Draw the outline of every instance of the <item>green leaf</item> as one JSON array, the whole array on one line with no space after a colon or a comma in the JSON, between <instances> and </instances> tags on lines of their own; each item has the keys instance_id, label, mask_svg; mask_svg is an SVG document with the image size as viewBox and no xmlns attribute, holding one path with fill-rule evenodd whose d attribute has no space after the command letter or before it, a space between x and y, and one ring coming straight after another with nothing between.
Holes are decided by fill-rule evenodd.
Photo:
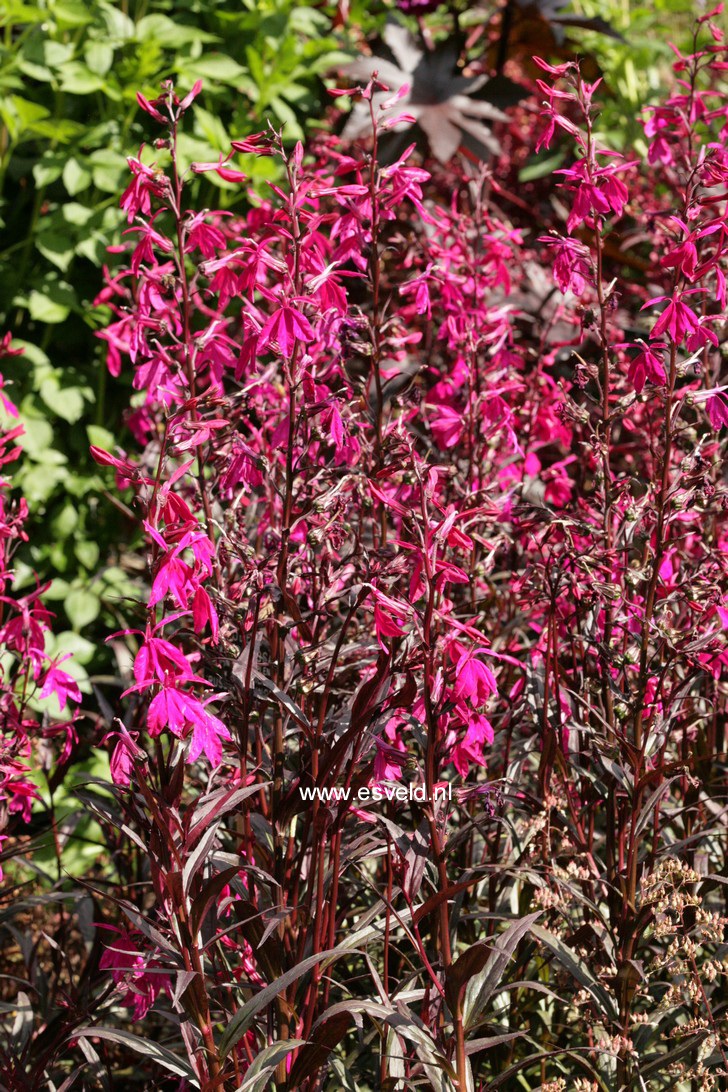
<instances>
[{"instance_id":1,"label":"green leaf","mask_svg":"<svg viewBox=\"0 0 728 1092\"><path fill-rule=\"evenodd\" d=\"M73 196L85 189L91 184L92 178L91 172L75 158L69 158L64 167L62 176L64 185L69 194Z\"/></svg>"},{"instance_id":2,"label":"green leaf","mask_svg":"<svg viewBox=\"0 0 728 1092\"><path fill-rule=\"evenodd\" d=\"M46 380L40 386L40 396L48 408L56 415L72 425L82 417L84 410L84 401L80 389L76 387L60 387L58 379L54 377Z\"/></svg>"},{"instance_id":3,"label":"green leaf","mask_svg":"<svg viewBox=\"0 0 728 1092\"><path fill-rule=\"evenodd\" d=\"M124 156L110 149L97 149L88 158L88 163L91 168L94 186L105 192L112 193L116 196L123 187L122 183L128 170L128 165Z\"/></svg>"},{"instance_id":4,"label":"green leaf","mask_svg":"<svg viewBox=\"0 0 728 1092\"><path fill-rule=\"evenodd\" d=\"M74 249L67 236L52 230L44 230L38 234L35 245L38 251L49 261L64 273L69 269L74 257Z\"/></svg>"},{"instance_id":5,"label":"green leaf","mask_svg":"<svg viewBox=\"0 0 728 1092\"><path fill-rule=\"evenodd\" d=\"M75 202L67 202L61 208L62 220L75 226L84 227L94 217L94 211L81 203Z\"/></svg>"},{"instance_id":6,"label":"green leaf","mask_svg":"<svg viewBox=\"0 0 728 1092\"><path fill-rule=\"evenodd\" d=\"M69 61L59 67L59 73L61 80L61 90L71 94L88 95L103 88L104 84L103 79L98 75L90 70L86 65L79 61Z\"/></svg>"},{"instance_id":7,"label":"green leaf","mask_svg":"<svg viewBox=\"0 0 728 1092\"><path fill-rule=\"evenodd\" d=\"M65 599L69 590L69 585L67 581L61 578L55 577L51 582L48 588L44 594L44 599L50 602L61 601Z\"/></svg>"},{"instance_id":8,"label":"green leaf","mask_svg":"<svg viewBox=\"0 0 728 1092\"><path fill-rule=\"evenodd\" d=\"M88 25L93 19L89 5L81 0L52 0L50 6L52 15L59 29L74 27L82 27Z\"/></svg>"},{"instance_id":9,"label":"green leaf","mask_svg":"<svg viewBox=\"0 0 728 1092\"><path fill-rule=\"evenodd\" d=\"M98 596L87 588L77 587L70 592L64 604L66 613L74 629L79 630L94 621L100 612L101 602Z\"/></svg>"},{"instance_id":10,"label":"green leaf","mask_svg":"<svg viewBox=\"0 0 728 1092\"><path fill-rule=\"evenodd\" d=\"M86 429L89 444L103 449L107 451L112 451L115 443L115 438L113 433L109 430L101 426L94 424L87 424Z\"/></svg>"},{"instance_id":11,"label":"green leaf","mask_svg":"<svg viewBox=\"0 0 728 1092\"><path fill-rule=\"evenodd\" d=\"M553 171L561 166L566 157L565 151L560 151L548 156L540 156L532 160L519 170L518 177L519 181L523 183L536 180L550 175Z\"/></svg>"},{"instance_id":12,"label":"green leaf","mask_svg":"<svg viewBox=\"0 0 728 1092\"><path fill-rule=\"evenodd\" d=\"M75 302L75 294L71 286L64 282L59 281L55 282L47 282L42 289L34 289L30 292L27 305L30 315L33 320L50 324L60 323L66 320Z\"/></svg>"},{"instance_id":13,"label":"green leaf","mask_svg":"<svg viewBox=\"0 0 728 1092\"><path fill-rule=\"evenodd\" d=\"M227 54L210 52L193 61L188 59L179 64L178 70L180 74L194 79L207 79L214 83L234 83L246 75L245 69Z\"/></svg>"},{"instance_id":14,"label":"green leaf","mask_svg":"<svg viewBox=\"0 0 728 1092\"><path fill-rule=\"evenodd\" d=\"M191 43L211 44L220 40L217 35L203 30L199 27L180 23L160 13L153 13L143 17L136 25L136 39L141 42L164 42L167 49L176 50ZM159 88L152 85L148 89L156 95Z\"/></svg>"},{"instance_id":15,"label":"green leaf","mask_svg":"<svg viewBox=\"0 0 728 1092\"><path fill-rule=\"evenodd\" d=\"M58 68L59 66L72 59L74 52L74 45L70 42L63 42L51 39L46 39L42 44L42 52L43 62L48 66L52 68Z\"/></svg>"},{"instance_id":16,"label":"green leaf","mask_svg":"<svg viewBox=\"0 0 728 1092\"><path fill-rule=\"evenodd\" d=\"M112 67L114 56L114 51L112 46L108 42L98 41L89 41L84 50L84 55L86 63L91 72L97 75L102 76L106 75Z\"/></svg>"},{"instance_id":17,"label":"green leaf","mask_svg":"<svg viewBox=\"0 0 728 1092\"><path fill-rule=\"evenodd\" d=\"M40 415L33 396L29 394L20 405L20 420L24 427L24 434L18 439L23 450L32 458L37 459L53 444L53 430L45 415Z\"/></svg>"},{"instance_id":18,"label":"green leaf","mask_svg":"<svg viewBox=\"0 0 728 1092\"><path fill-rule=\"evenodd\" d=\"M64 466L36 465L31 467L24 467L18 475L18 483L22 488L29 505L40 505L48 500L57 486L63 482L67 474Z\"/></svg>"},{"instance_id":19,"label":"green leaf","mask_svg":"<svg viewBox=\"0 0 728 1092\"><path fill-rule=\"evenodd\" d=\"M37 122L50 117L49 112L47 108L39 104L12 94L9 99L9 104L15 117L19 133L27 129L33 129Z\"/></svg>"},{"instance_id":20,"label":"green leaf","mask_svg":"<svg viewBox=\"0 0 728 1092\"><path fill-rule=\"evenodd\" d=\"M201 135L205 138L212 148L227 151L229 147L229 138L225 127L219 117L197 105L195 112L195 128L199 130Z\"/></svg>"},{"instance_id":21,"label":"green leaf","mask_svg":"<svg viewBox=\"0 0 728 1092\"><path fill-rule=\"evenodd\" d=\"M48 639L49 651L52 655L64 655L69 652L76 662L85 665L91 661L96 651L96 645L72 630L66 630L50 635Z\"/></svg>"},{"instance_id":22,"label":"green leaf","mask_svg":"<svg viewBox=\"0 0 728 1092\"><path fill-rule=\"evenodd\" d=\"M18 68L23 74L31 79L41 82L50 82L54 79L51 69L39 64L21 58L18 62Z\"/></svg>"},{"instance_id":23,"label":"green leaf","mask_svg":"<svg viewBox=\"0 0 728 1092\"><path fill-rule=\"evenodd\" d=\"M31 362L36 370L47 367L51 364L46 353L37 345L19 338L13 338L12 343L12 348L22 348L23 352L23 360Z\"/></svg>"},{"instance_id":24,"label":"green leaf","mask_svg":"<svg viewBox=\"0 0 728 1092\"><path fill-rule=\"evenodd\" d=\"M86 569L91 570L95 568L98 563L100 552L99 545L95 541L87 540L76 541L74 548L74 552L77 558Z\"/></svg>"},{"instance_id":25,"label":"green leaf","mask_svg":"<svg viewBox=\"0 0 728 1092\"><path fill-rule=\"evenodd\" d=\"M98 6L101 10L108 38L120 44L131 41L135 38L136 28L133 20L125 13L117 3L100 2Z\"/></svg>"},{"instance_id":26,"label":"green leaf","mask_svg":"<svg viewBox=\"0 0 728 1092\"><path fill-rule=\"evenodd\" d=\"M52 521L51 526L54 536L60 539L68 537L77 528L79 519L77 510L73 504L66 503Z\"/></svg>"}]
</instances>

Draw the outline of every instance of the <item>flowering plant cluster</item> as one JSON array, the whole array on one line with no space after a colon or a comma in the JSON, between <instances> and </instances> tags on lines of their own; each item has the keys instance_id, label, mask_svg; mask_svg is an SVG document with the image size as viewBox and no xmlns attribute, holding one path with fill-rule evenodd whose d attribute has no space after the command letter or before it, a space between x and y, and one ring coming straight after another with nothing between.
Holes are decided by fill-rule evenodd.
<instances>
[{"instance_id":1,"label":"flowering plant cluster","mask_svg":"<svg viewBox=\"0 0 728 1092\"><path fill-rule=\"evenodd\" d=\"M455 1092L502 1087L556 1088L629 1089L675 1077L687 1087L714 1088L727 1066L722 1008L725 913L721 887L728 606L723 364L728 164L728 124L719 82L728 60L715 12L698 23L692 52L675 56L676 93L645 116L646 162L616 155L599 139L597 83L586 82L577 64L538 60L543 105L536 133L517 110L503 136L502 168L422 162L411 145L382 155L382 133L406 134L414 119L377 78L343 92L369 111L370 136L356 144L325 134L291 149L273 128L232 143L217 161L182 164L177 141L201 86L180 99L170 83L155 100L137 97L156 135L128 164L126 267L106 274L108 368L133 377L129 450L91 450L126 491L146 549L147 594L121 638L132 652L123 703L107 725L113 794L84 796L104 827L122 882L91 889L106 909L96 967L105 988L92 1015L82 989L67 1003L66 1032L92 1062L129 1048L191 1089L428 1087ZM515 135L530 146L568 149L568 164L521 199L508 180ZM188 179L211 173L240 188L243 211L224 213L188 207ZM262 196L249 188L234 153L276 159L284 180ZM357 789L420 782L403 807L362 805Z\"/></svg>"},{"instance_id":2,"label":"flowering plant cluster","mask_svg":"<svg viewBox=\"0 0 728 1092\"><path fill-rule=\"evenodd\" d=\"M71 655L50 656L46 649L52 614L42 601L45 588L38 586L20 595L14 591L15 574L11 563L17 547L28 539L24 526L29 512L25 499L12 494L12 480L5 476L22 452L18 442L24 430L20 423L0 433L0 465L3 469L0 486L0 848L6 840L8 823L17 817L23 825L29 823L33 802L39 798L38 786L32 776L39 764L49 773L54 764L58 770L66 766L78 742L76 726L82 695L75 677L63 665ZM0 400L6 415L17 420L18 410L3 389L3 379L0 374ZM11 347L12 336L7 333L0 344L0 358L20 355L23 350Z\"/></svg>"}]
</instances>

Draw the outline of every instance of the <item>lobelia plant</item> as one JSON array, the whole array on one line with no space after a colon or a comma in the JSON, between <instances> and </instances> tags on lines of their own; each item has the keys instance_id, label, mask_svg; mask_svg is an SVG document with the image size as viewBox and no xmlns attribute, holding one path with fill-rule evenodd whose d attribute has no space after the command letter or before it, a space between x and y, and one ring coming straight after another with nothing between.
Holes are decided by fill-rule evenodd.
<instances>
[{"instance_id":1,"label":"lobelia plant","mask_svg":"<svg viewBox=\"0 0 728 1092\"><path fill-rule=\"evenodd\" d=\"M46 637L49 633L52 614L43 603L44 586L22 595L14 594L12 561L16 548L28 538L23 526L29 516L25 498L12 496L13 481L3 476L0 480L0 688L1 749L0 814L2 818L0 846L8 840L22 839L23 825L30 821L33 803L40 797L33 775L38 765L49 781L58 784L78 742L77 723L82 695L75 677L62 665L72 658L69 654L49 656ZM21 449L16 442L23 432L22 424L0 433L0 465L7 467L19 458ZM12 338L8 332L0 344L0 358L22 355L22 349L12 348ZM3 391L5 385L0 374L0 399L6 414L16 419L19 411ZM60 879L61 839L54 819L52 819ZM16 855L17 849L7 850L5 855L11 858Z\"/></svg>"},{"instance_id":2,"label":"lobelia plant","mask_svg":"<svg viewBox=\"0 0 728 1092\"><path fill-rule=\"evenodd\" d=\"M550 77L538 145L569 139L575 160L557 173L556 230L539 236L498 209L489 168L378 160L380 134L413 123L376 79L349 92L370 110L370 143L352 146L326 134L291 150L274 129L232 143L230 156L182 168L177 138L200 87L179 101L171 85L139 105L163 130L154 146L129 159L132 179L122 198L133 243L128 267L107 280L109 367L131 363L137 395L128 419L142 453L91 451L129 489L148 544L149 596L125 634L134 655L125 716L110 726L115 801L89 791L84 799L106 827L120 879L102 892L118 912L99 963L116 986L76 1038L99 1061L127 1048L199 1089L428 1087L464 1091L503 1087L603 1089L715 1087L725 1064L721 795L725 784L725 510L721 429L728 417L720 371L725 302L726 110L714 86L728 63L715 12L699 21L692 54L676 56L677 92L647 117L648 165L614 155L598 139L595 92L574 63L538 66ZM186 182L208 172L244 187L233 152L277 158L285 181L242 213L188 208ZM552 267L559 293L528 309L538 266Z\"/></svg>"},{"instance_id":3,"label":"lobelia plant","mask_svg":"<svg viewBox=\"0 0 728 1092\"><path fill-rule=\"evenodd\" d=\"M482 504L457 506L458 493L481 495L475 366L480 302L489 284L502 279L512 234L492 224L484 262L472 252L476 239L459 238L456 210L431 214L422 203L428 172L400 161L381 169L376 162L376 139L394 100L375 110L371 83L358 92L371 107L374 149L359 159L322 140L309 170L300 143L290 155L275 131L232 143L233 150L281 158L288 183L242 218L186 210L176 148L179 125L200 87L180 102L169 85L154 103L139 97L141 107L170 131L155 146L171 155L169 171L131 158L132 181L121 200L138 241L130 260L135 291L124 274L111 280L118 319L106 332L114 368L120 350L130 354L144 399L130 423L148 442L142 464L93 448L97 462L112 466L135 491L150 545L151 588L129 691L145 698L119 733L111 762L114 779L136 791L124 799L129 822L148 831L154 900L165 919L164 948L152 956L166 976L178 970L174 998L193 1073L213 1088L229 1073L238 1083L256 1056L278 1058L278 1081L285 1080L285 1058L311 1082L333 1041L345 1035L350 1016L329 1003L330 982L322 978L326 960L351 954L351 926L372 916L369 895L347 909L339 886L344 867L359 867L351 842L358 828L388 831L388 898L378 914L388 939L400 914L391 902L397 860L427 842L434 848L433 913L414 904L424 877L418 866L402 892L413 927L407 933L425 967L427 1005L444 1011L445 983L454 972L444 809L427 805L414 840L389 819L317 799L306 809L300 791L340 783L344 793L417 770L430 800L449 765L465 776L494 734L486 715L500 655L474 623L467 568L476 558L469 527L483 511ZM466 343L472 385L468 475L452 489L429 440L406 426L418 414L414 393L405 396L401 376L413 381L411 349L423 340L433 266L440 260L477 267L477 279L463 290L451 279L443 334L454 350ZM443 1066L443 1080L467 1080L460 997L449 1012L452 1042L444 1048L413 1014L416 1067ZM402 207L446 236L424 254L398 232ZM447 391L433 389L422 422L452 447ZM390 1000L389 953L384 960L382 1001L360 1013L378 1017L387 1044L401 1015ZM257 949L233 992L226 941L238 952ZM278 1015L262 1040L250 1028L269 995ZM190 167L243 183L229 159ZM497 308L488 336L508 339L507 312ZM429 957L418 925L431 916ZM385 263L385 232L400 267ZM271 985L245 1004L246 990L268 981ZM369 924L353 934L364 942L378 930ZM116 973L129 964L127 937L122 950ZM215 1043L212 1026L227 1023L222 1043ZM161 938L156 920L147 922L146 935ZM312 976L295 997L298 980L309 970ZM382 1056L382 1080L387 1076L389 1045Z\"/></svg>"},{"instance_id":4,"label":"lobelia plant","mask_svg":"<svg viewBox=\"0 0 728 1092\"><path fill-rule=\"evenodd\" d=\"M8 929L20 950L10 980L3 974L3 991L11 990L3 1011L12 1013L7 1044L0 1040L0 1069L5 1087L24 1089L43 1074L43 1031L63 1034L73 1027L73 1017L65 1020L53 991L38 985L44 977L38 964L38 938L33 939L29 919L35 913L45 913L50 945L59 953L67 940L69 919L64 906L72 898L64 890L65 873L78 836L78 819L64 807L62 787L71 765L82 751L78 727L82 720L80 679L83 675L69 653L60 653L51 630L53 615L43 600L49 584L20 592L16 588L15 554L27 538L28 506L9 474L23 451L18 442L25 431L20 423L0 433L0 718L0 874L3 902L3 932ZM7 394L8 386L0 374L0 400L8 418L18 419L18 410ZM0 359L22 356L22 349L13 347L10 332L0 341ZM43 895L28 891L33 873L48 881ZM43 867L50 844L52 875Z\"/></svg>"}]
</instances>

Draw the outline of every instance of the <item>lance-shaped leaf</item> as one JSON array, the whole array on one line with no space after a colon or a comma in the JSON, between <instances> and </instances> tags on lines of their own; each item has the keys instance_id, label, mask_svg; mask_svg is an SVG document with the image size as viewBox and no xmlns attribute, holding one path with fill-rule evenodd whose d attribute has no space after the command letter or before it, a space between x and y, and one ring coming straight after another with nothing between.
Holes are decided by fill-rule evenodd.
<instances>
[{"instance_id":1,"label":"lance-shaped leaf","mask_svg":"<svg viewBox=\"0 0 728 1092\"><path fill-rule=\"evenodd\" d=\"M530 930L531 934L549 948L562 966L589 992L596 1003L601 1014L607 1020L618 1019L618 1014L614 999L604 988L591 972L583 961L556 936L538 925L531 925Z\"/></svg>"},{"instance_id":2,"label":"lance-shaped leaf","mask_svg":"<svg viewBox=\"0 0 728 1092\"><path fill-rule=\"evenodd\" d=\"M460 983L467 985L463 1005L463 1021L466 1029L475 1025L500 982L518 944L541 915L539 911L512 923L504 933L495 939L492 945L484 946L491 951L479 968L474 962L472 973ZM459 958L451 969L455 970L463 957Z\"/></svg>"},{"instance_id":3,"label":"lance-shaped leaf","mask_svg":"<svg viewBox=\"0 0 728 1092\"><path fill-rule=\"evenodd\" d=\"M255 1058L247 1070L242 1084L234 1092L262 1092L270 1082L275 1071L280 1062L284 1060L297 1048L305 1045L305 1041L300 1039L291 1039L286 1041L276 1042L263 1049Z\"/></svg>"},{"instance_id":4,"label":"lance-shaped leaf","mask_svg":"<svg viewBox=\"0 0 728 1092\"><path fill-rule=\"evenodd\" d=\"M220 1042L220 1055L224 1058L242 1037L251 1025L256 1015L264 1009L290 985L301 978L320 963L329 963L343 955L351 952L350 948L340 945L335 948L310 956L299 963L263 989L240 1008L226 1028Z\"/></svg>"},{"instance_id":5,"label":"lance-shaped leaf","mask_svg":"<svg viewBox=\"0 0 728 1092\"><path fill-rule=\"evenodd\" d=\"M101 1027L89 1027L80 1029L73 1034L77 1037L101 1038L127 1047L139 1054L149 1058L168 1071L189 1081L193 1088L200 1088L191 1067L185 1060L180 1058L171 1051L159 1044L123 1030Z\"/></svg>"}]
</instances>

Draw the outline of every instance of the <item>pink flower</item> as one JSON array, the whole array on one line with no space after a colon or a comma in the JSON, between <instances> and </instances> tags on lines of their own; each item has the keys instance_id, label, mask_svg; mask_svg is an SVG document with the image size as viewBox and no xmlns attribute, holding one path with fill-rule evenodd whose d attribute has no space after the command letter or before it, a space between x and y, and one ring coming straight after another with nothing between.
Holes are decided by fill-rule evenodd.
<instances>
[{"instance_id":1,"label":"pink flower","mask_svg":"<svg viewBox=\"0 0 728 1092\"><path fill-rule=\"evenodd\" d=\"M494 739L494 731L489 721L483 715L475 715L469 720L465 735L462 740L457 743L451 754L451 758L458 772L463 777L467 776L470 762L474 762L481 766L487 765L483 750L483 743L491 744Z\"/></svg>"},{"instance_id":2,"label":"pink flower","mask_svg":"<svg viewBox=\"0 0 728 1092\"><path fill-rule=\"evenodd\" d=\"M128 223L132 223L136 215L141 213L146 216L151 213L151 195L160 196L164 194L167 183L166 178L162 173L142 163L138 158L128 157L128 161L133 177L120 199L120 207L127 212Z\"/></svg>"},{"instance_id":3,"label":"pink flower","mask_svg":"<svg viewBox=\"0 0 728 1092\"><path fill-rule=\"evenodd\" d=\"M163 683L170 678L190 678L192 674L190 665L183 653L170 642L162 638L147 636L134 661L134 675L138 684L144 681L156 680Z\"/></svg>"},{"instance_id":4,"label":"pink flower","mask_svg":"<svg viewBox=\"0 0 728 1092\"><path fill-rule=\"evenodd\" d=\"M464 415L445 404L427 407L430 412L430 426L439 446L445 449L451 448L457 444L462 434L465 423Z\"/></svg>"},{"instance_id":5,"label":"pink flower","mask_svg":"<svg viewBox=\"0 0 728 1092\"><path fill-rule=\"evenodd\" d=\"M497 689L497 685L494 675L486 665L476 658L477 649L464 651L460 656L455 667L455 679L454 696L457 703L467 700L476 708L486 703L488 699Z\"/></svg>"},{"instance_id":6,"label":"pink flower","mask_svg":"<svg viewBox=\"0 0 728 1092\"><path fill-rule=\"evenodd\" d=\"M219 228L206 222L207 212L202 212L192 217L185 225L187 238L184 250L188 253L198 248L206 259L210 259L215 257L218 249L224 248L226 244L225 236Z\"/></svg>"},{"instance_id":7,"label":"pink flower","mask_svg":"<svg viewBox=\"0 0 728 1092\"><path fill-rule=\"evenodd\" d=\"M651 165L658 163L668 166L674 162L674 157L670 143L666 137L673 135L678 117L673 108L657 107L648 107L652 114L644 124L645 136L652 138L648 151L648 160Z\"/></svg>"},{"instance_id":8,"label":"pink flower","mask_svg":"<svg viewBox=\"0 0 728 1092\"><path fill-rule=\"evenodd\" d=\"M650 335L651 338L657 338L666 332L676 344L681 343L687 332L699 329L699 320L694 311L683 302L680 294L676 292L669 300L668 305L657 320ZM657 302L662 302L669 297L662 296L654 298L647 302L643 308Z\"/></svg>"},{"instance_id":9,"label":"pink flower","mask_svg":"<svg viewBox=\"0 0 728 1092\"><path fill-rule=\"evenodd\" d=\"M715 393L706 400L706 409L713 428L718 430L724 426L728 425L728 401L722 393Z\"/></svg>"},{"instance_id":10,"label":"pink flower","mask_svg":"<svg viewBox=\"0 0 728 1092\"><path fill-rule=\"evenodd\" d=\"M405 763L407 755L407 749L398 734L399 721L396 717L390 720L385 729L385 735L393 742L388 743L380 737L374 737L376 752L374 760L373 777L374 782L379 782L383 780L400 780L402 776L402 769Z\"/></svg>"},{"instance_id":11,"label":"pink flower","mask_svg":"<svg viewBox=\"0 0 728 1092\"><path fill-rule=\"evenodd\" d=\"M71 658L70 653L50 665L45 673L42 690L40 696L43 700L54 694L58 697L59 711L63 710L69 699L77 703L81 702L82 696L76 680L71 675L60 668L59 664Z\"/></svg>"},{"instance_id":12,"label":"pink flower","mask_svg":"<svg viewBox=\"0 0 728 1092\"><path fill-rule=\"evenodd\" d=\"M402 285L399 290L401 295L405 296L409 294L414 294L415 298L415 308L417 313L426 315L429 319L431 316L431 303L429 291L428 282L432 268L432 263L428 263L427 267L423 273Z\"/></svg>"},{"instance_id":13,"label":"pink flower","mask_svg":"<svg viewBox=\"0 0 728 1092\"><path fill-rule=\"evenodd\" d=\"M211 635L213 643L218 643L219 624L217 612L206 589L199 585L194 594L192 607L193 613L193 621L196 632L202 633L206 624L210 624Z\"/></svg>"},{"instance_id":14,"label":"pink flower","mask_svg":"<svg viewBox=\"0 0 728 1092\"><path fill-rule=\"evenodd\" d=\"M131 733L121 724L120 731L116 733L109 733L106 739L117 735L118 739L110 760L110 770L113 782L117 785L124 787L129 786L133 769L133 760L144 761L146 757L143 751L137 744L138 732Z\"/></svg>"},{"instance_id":15,"label":"pink flower","mask_svg":"<svg viewBox=\"0 0 728 1092\"><path fill-rule=\"evenodd\" d=\"M643 390L646 380L657 386L665 385L666 377L664 368L661 358L653 350L657 345L650 347L644 345L638 355L631 360L627 377L638 394Z\"/></svg>"},{"instance_id":16,"label":"pink flower","mask_svg":"<svg viewBox=\"0 0 728 1092\"><path fill-rule=\"evenodd\" d=\"M205 173L213 170L221 179L231 182L240 183L245 181L247 177L243 172L226 165L232 155L232 151L224 159L221 152L217 163L209 162L193 162L190 167L194 173Z\"/></svg>"},{"instance_id":17,"label":"pink flower","mask_svg":"<svg viewBox=\"0 0 728 1092\"><path fill-rule=\"evenodd\" d=\"M617 172L628 168L630 164L597 167L585 157L575 163L571 168L558 170L553 173L562 175L568 180L564 185L574 193L573 205L567 221L567 229L570 235L579 224L589 221L594 217L606 216L611 210L617 217L621 215L628 198L627 188L618 176Z\"/></svg>"},{"instance_id":18,"label":"pink flower","mask_svg":"<svg viewBox=\"0 0 728 1092\"><path fill-rule=\"evenodd\" d=\"M409 608L378 590L379 589L371 589L376 601L374 613L375 629L379 644L386 652L386 645L382 642L382 637L401 637L404 632L404 625L409 614Z\"/></svg>"},{"instance_id":19,"label":"pink flower","mask_svg":"<svg viewBox=\"0 0 728 1092\"><path fill-rule=\"evenodd\" d=\"M37 788L23 776L31 773L27 768L17 761L0 764L0 799L5 802L10 813L20 813L24 822L30 822L33 801L41 798Z\"/></svg>"},{"instance_id":20,"label":"pink flower","mask_svg":"<svg viewBox=\"0 0 728 1092\"><path fill-rule=\"evenodd\" d=\"M231 740L230 733L221 720L207 711L204 704L190 693L165 684L150 703L147 716L147 727L152 736L159 735L165 727L178 737L184 739L191 733L192 738L187 757L187 762L194 762L203 751L214 767L220 764L222 756L221 739Z\"/></svg>"},{"instance_id":21,"label":"pink flower","mask_svg":"<svg viewBox=\"0 0 728 1092\"><path fill-rule=\"evenodd\" d=\"M660 265L669 268L675 268L689 280L693 280L697 265L697 249L692 238L688 237L684 241L661 258Z\"/></svg>"},{"instance_id":22,"label":"pink flower","mask_svg":"<svg viewBox=\"0 0 728 1092\"><path fill-rule=\"evenodd\" d=\"M156 261L154 251L155 247L165 253L170 253L174 250L172 242L153 229L151 220L141 225L128 228L123 234L140 233L141 237L132 255L130 266L134 275L138 275L143 261L152 266Z\"/></svg>"},{"instance_id":23,"label":"pink flower","mask_svg":"<svg viewBox=\"0 0 728 1092\"><path fill-rule=\"evenodd\" d=\"M138 104L148 115L161 124L167 124L169 119L165 119L165 118L154 105L147 100L140 92L137 92L136 96Z\"/></svg>"},{"instance_id":24,"label":"pink flower","mask_svg":"<svg viewBox=\"0 0 728 1092\"><path fill-rule=\"evenodd\" d=\"M313 339L313 331L307 318L300 312L288 304L284 304L269 317L258 337L258 349L262 351L269 343L277 346L281 354L287 358L291 355L296 340L306 343Z\"/></svg>"},{"instance_id":25,"label":"pink flower","mask_svg":"<svg viewBox=\"0 0 728 1092\"><path fill-rule=\"evenodd\" d=\"M573 238L540 237L538 241L544 243L555 251L553 258L553 266L554 276L559 287L562 292L572 291L577 296L583 293L590 277L591 271L591 261L589 247Z\"/></svg>"},{"instance_id":26,"label":"pink flower","mask_svg":"<svg viewBox=\"0 0 728 1092\"><path fill-rule=\"evenodd\" d=\"M169 976L161 971L161 964L142 952L142 934L133 935L123 930L118 930L118 936L102 955L99 964L102 969L110 969L115 985L123 990L122 1003L131 1010L135 1021L142 1020L162 990L171 993L171 986Z\"/></svg>"}]
</instances>

